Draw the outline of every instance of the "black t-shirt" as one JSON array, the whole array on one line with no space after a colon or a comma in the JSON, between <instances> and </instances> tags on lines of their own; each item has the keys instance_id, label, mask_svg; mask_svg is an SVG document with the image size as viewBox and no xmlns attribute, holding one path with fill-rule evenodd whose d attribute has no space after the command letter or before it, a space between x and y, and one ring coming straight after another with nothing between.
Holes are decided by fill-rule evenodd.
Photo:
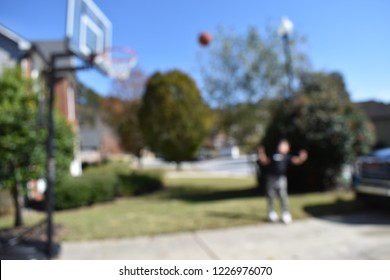
<instances>
[{"instance_id":1,"label":"black t-shirt","mask_svg":"<svg viewBox=\"0 0 390 280\"><path fill-rule=\"evenodd\" d=\"M272 175L277 176L281 176L286 175L288 167L289 167L291 161L291 157L293 157L289 154L285 155L277 153L276 153L271 156L270 160L271 160L269 168L269 174Z\"/></svg>"}]
</instances>

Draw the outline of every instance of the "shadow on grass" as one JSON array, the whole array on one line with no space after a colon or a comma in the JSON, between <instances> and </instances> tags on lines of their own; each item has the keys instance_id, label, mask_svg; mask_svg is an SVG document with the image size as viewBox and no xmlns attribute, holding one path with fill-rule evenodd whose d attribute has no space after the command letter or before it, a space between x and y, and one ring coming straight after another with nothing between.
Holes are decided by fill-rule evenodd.
<instances>
[{"instance_id":1,"label":"shadow on grass","mask_svg":"<svg viewBox=\"0 0 390 280\"><path fill-rule=\"evenodd\" d=\"M263 195L260 189L256 187L240 188L226 190L220 189L222 190L209 189L211 188L206 186L198 187L194 188L189 186L176 186L174 187L170 187L168 191L162 196L166 199L176 199L181 200L192 203L205 202L234 199L257 197Z\"/></svg>"},{"instance_id":2,"label":"shadow on grass","mask_svg":"<svg viewBox=\"0 0 390 280\"><path fill-rule=\"evenodd\" d=\"M163 189L164 187L161 177L158 173L152 174L154 173L141 173L133 172L129 174L119 174L118 176L119 182L119 186L118 191L121 196L125 196L140 195L152 193Z\"/></svg>"},{"instance_id":3,"label":"shadow on grass","mask_svg":"<svg viewBox=\"0 0 390 280\"><path fill-rule=\"evenodd\" d=\"M313 205L305 206L304 209L306 212L315 217L327 220L333 222L358 225L390 225L390 211L381 210L379 209L370 207L360 201L356 200L348 200L348 201L339 199L334 203Z\"/></svg>"},{"instance_id":4,"label":"shadow on grass","mask_svg":"<svg viewBox=\"0 0 390 280\"><path fill-rule=\"evenodd\" d=\"M207 213L208 215L213 217L220 218L235 220L244 220L252 222L267 221L258 216L260 215L243 213L231 212L222 212L212 211L208 211Z\"/></svg>"}]
</instances>

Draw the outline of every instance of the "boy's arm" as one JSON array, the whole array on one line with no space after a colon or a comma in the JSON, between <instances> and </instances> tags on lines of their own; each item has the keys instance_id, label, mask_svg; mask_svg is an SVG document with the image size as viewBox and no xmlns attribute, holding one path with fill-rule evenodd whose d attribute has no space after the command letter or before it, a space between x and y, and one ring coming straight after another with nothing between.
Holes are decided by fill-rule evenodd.
<instances>
[{"instance_id":1,"label":"boy's arm","mask_svg":"<svg viewBox=\"0 0 390 280\"><path fill-rule=\"evenodd\" d=\"M302 150L300 151L298 156L294 156L291 158L291 162L295 165L300 165L304 163L307 159L308 158L308 154L306 150Z\"/></svg>"},{"instance_id":2,"label":"boy's arm","mask_svg":"<svg viewBox=\"0 0 390 280\"><path fill-rule=\"evenodd\" d=\"M270 163L270 159L267 156L265 152L265 151L264 147L259 147L258 150L258 156L259 160L262 165L268 165Z\"/></svg>"}]
</instances>

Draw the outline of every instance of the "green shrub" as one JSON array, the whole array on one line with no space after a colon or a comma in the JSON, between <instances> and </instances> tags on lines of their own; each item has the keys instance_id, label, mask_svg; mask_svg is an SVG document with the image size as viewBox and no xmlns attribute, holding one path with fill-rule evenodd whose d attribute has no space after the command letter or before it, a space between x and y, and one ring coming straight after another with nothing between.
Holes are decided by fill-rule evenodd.
<instances>
[{"instance_id":1,"label":"green shrub","mask_svg":"<svg viewBox=\"0 0 390 280\"><path fill-rule=\"evenodd\" d=\"M91 205L98 202L104 202L113 200L116 194L117 178L115 174L111 175L107 174L89 174L79 177L67 178L57 185L55 189L55 194L56 208L57 210L74 208Z\"/></svg>"},{"instance_id":2,"label":"green shrub","mask_svg":"<svg viewBox=\"0 0 390 280\"><path fill-rule=\"evenodd\" d=\"M156 191L161 189L165 186L163 185L162 172L141 172L137 171L137 172L133 171L132 173L119 175L120 183L118 192L120 196L128 196L139 195Z\"/></svg>"},{"instance_id":3,"label":"green shrub","mask_svg":"<svg viewBox=\"0 0 390 280\"><path fill-rule=\"evenodd\" d=\"M75 208L83 206L90 204L90 199L91 195L90 186L87 181L82 178L84 177L77 177L73 178L66 178L59 184L55 188L55 208L59 210L66 209Z\"/></svg>"},{"instance_id":4,"label":"green shrub","mask_svg":"<svg viewBox=\"0 0 390 280\"><path fill-rule=\"evenodd\" d=\"M76 208L91 205L95 203L111 201L118 196L130 196L143 194L152 192L163 188L162 172L156 171L140 171L128 173L126 168L122 165L107 164L101 166L89 168L81 177L67 177L58 182L55 188L55 206L57 210Z\"/></svg>"},{"instance_id":5,"label":"green shrub","mask_svg":"<svg viewBox=\"0 0 390 280\"><path fill-rule=\"evenodd\" d=\"M117 193L118 178L116 174L97 174L93 175L86 175L85 178L90 188L91 193L90 202L93 203L110 201L114 199Z\"/></svg>"}]
</instances>

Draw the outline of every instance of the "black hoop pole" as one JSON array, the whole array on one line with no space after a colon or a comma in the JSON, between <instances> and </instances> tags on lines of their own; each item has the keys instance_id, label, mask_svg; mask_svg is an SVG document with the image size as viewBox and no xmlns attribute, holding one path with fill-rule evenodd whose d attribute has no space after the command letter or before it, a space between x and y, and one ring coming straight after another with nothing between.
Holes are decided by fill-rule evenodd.
<instances>
[{"instance_id":1,"label":"black hoop pole","mask_svg":"<svg viewBox=\"0 0 390 280\"><path fill-rule=\"evenodd\" d=\"M63 71L76 71L90 68L92 64L88 64L77 67L70 67L56 68L56 62L57 58L69 57L73 55L69 53L54 53L50 56L50 60L48 72L48 82L49 88L47 129L48 133L46 143L47 162L46 165L47 171L46 178L47 182L46 199L47 221L47 236L46 253L48 259L52 259L55 255L53 238L54 234L53 217L55 202L54 192L56 172L55 169L55 150L54 139L55 135L54 114L55 95L56 73Z\"/></svg>"},{"instance_id":2,"label":"black hoop pole","mask_svg":"<svg viewBox=\"0 0 390 280\"><path fill-rule=\"evenodd\" d=\"M48 111L48 124L47 131L48 129L47 142L47 190L46 194L47 220L47 256L50 260L53 256L53 219L54 199L54 195L55 167L54 135L54 105L55 93L54 95L55 85L56 71L55 69L56 55L53 54L50 59L49 80L49 88Z\"/></svg>"}]
</instances>

